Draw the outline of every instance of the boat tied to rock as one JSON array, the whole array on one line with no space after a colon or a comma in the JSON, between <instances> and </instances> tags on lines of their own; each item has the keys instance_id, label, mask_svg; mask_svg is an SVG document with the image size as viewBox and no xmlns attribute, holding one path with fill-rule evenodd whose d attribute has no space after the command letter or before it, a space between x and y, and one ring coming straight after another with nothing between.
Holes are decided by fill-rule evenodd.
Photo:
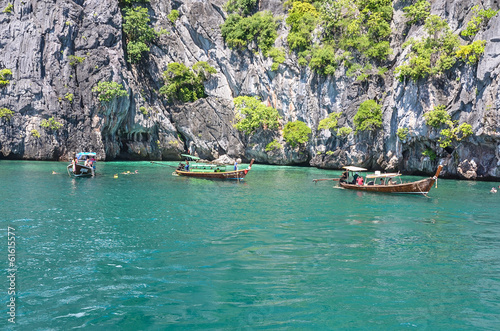
<instances>
[{"instance_id":1,"label":"boat tied to rock","mask_svg":"<svg viewBox=\"0 0 500 331\"><path fill-rule=\"evenodd\" d=\"M69 176L76 177L91 177L95 175L96 165L95 156L96 158L96 153L92 152L80 152L75 155L71 163L67 167L67 171ZM80 161L84 156L86 159L84 163L80 163Z\"/></svg>"}]
</instances>

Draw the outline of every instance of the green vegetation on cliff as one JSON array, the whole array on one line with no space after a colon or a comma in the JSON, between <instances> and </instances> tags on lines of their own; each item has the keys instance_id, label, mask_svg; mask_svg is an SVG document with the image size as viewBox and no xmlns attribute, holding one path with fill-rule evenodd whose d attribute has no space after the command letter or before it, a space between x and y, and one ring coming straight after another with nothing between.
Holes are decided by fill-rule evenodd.
<instances>
[{"instance_id":1,"label":"green vegetation on cliff","mask_svg":"<svg viewBox=\"0 0 500 331\"><path fill-rule=\"evenodd\" d=\"M8 69L5 68L0 70L0 88L2 88L8 85L10 82L9 78L12 76L12 71L9 69Z\"/></svg>"},{"instance_id":2,"label":"green vegetation on cliff","mask_svg":"<svg viewBox=\"0 0 500 331\"><path fill-rule=\"evenodd\" d=\"M224 39L230 48L243 48L252 42L255 42L258 47L266 57L277 37L277 25L276 20L271 12L266 11L264 12L258 12L251 16L245 17L235 13L230 15L221 26L221 32Z\"/></svg>"},{"instance_id":3,"label":"green vegetation on cliff","mask_svg":"<svg viewBox=\"0 0 500 331\"><path fill-rule=\"evenodd\" d=\"M304 144L309 141L309 137L313 131L303 122L298 120L293 122L289 122L284 126L283 133L283 137L287 143L294 147L298 145Z\"/></svg>"},{"instance_id":4,"label":"green vegetation on cliff","mask_svg":"<svg viewBox=\"0 0 500 331\"><path fill-rule=\"evenodd\" d=\"M176 100L182 102L192 102L202 98L206 97L204 83L211 75L216 73L216 69L210 66L207 62L199 61L190 68L183 64L175 62L167 65L167 70L163 72L163 78L166 84L160 88L160 94L167 96L170 101Z\"/></svg>"},{"instance_id":5,"label":"green vegetation on cliff","mask_svg":"<svg viewBox=\"0 0 500 331\"><path fill-rule=\"evenodd\" d=\"M459 46L459 48L456 52L456 57L469 64L474 64L478 62L480 57L484 52L486 41L484 40L478 40L468 45Z\"/></svg>"},{"instance_id":6,"label":"green vegetation on cliff","mask_svg":"<svg viewBox=\"0 0 500 331\"><path fill-rule=\"evenodd\" d=\"M62 128L63 126L63 124L55 120L54 117L50 117L47 121L47 119L43 119L40 124L40 126L49 130L56 131Z\"/></svg>"},{"instance_id":7,"label":"green vegetation on cliff","mask_svg":"<svg viewBox=\"0 0 500 331\"><path fill-rule=\"evenodd\" d=\"M127 45L128 61L132 63L136 63L140 61L144 52L148 52L150 49L148 45L151 42L156 38L157 34L153 28L149 26L150 19L147 8L139 7L134 8L126 8L123 10L125 14L123 17L123 30L127 38Z\"/></svg>"},{"instance_id":8,"label":"green vegetation on cliff","mask_svg":"<svg viewBox=\"0 0 500 331\"><path fill-rule=\"evenodd\" d=\"M224 10L225 10L229 13L236 13L243 16L247 16L251 14L251 13L254 9L257 3L257 0L229 0L224 6Z\"/></svg>"},{"instance_id":9,"label":"green vegetation on cliff","mask_svg":"<svg viewBox=\"0 0 500 331\"><path fill-rule=\"evenodd\" d=\"M106 103L111 101L115 98L118 98L124 96L128 96L128 94L123 87L123 85L113 81L109 82L104 81L100 81L92 90L92 92L97 92L100 103Z\"/></svg>"},{"instance_id":10,"label":"green vegetation on cliff","mask_svg":"<svg viewBox=\"0 0 500 331\"><path fill-rule=\"evenodd\" d=\"M405 78L410 78L416 80L443 73L454 65L456 61L455 53L459 45L459 40L457 35L453 34L447 22L436 15L431 15L426 19L424 27L427 36L421 40L417 40L413 38L403 44L403 48L410 47L410 52L408 56L408 63L397 67L395 72L402 82Z\"/></svg>"},{"instance_id":11,"label":"green vegetation on cliff","mask_svg":"<svg viewBox=\"0 0 500 331\"><path fill-rule=\"evenodd\" d=\"M167 17L172 23L176 23L175 22L179 17L179 11L174 9L174 10L171 11Z\"/></svg>"},{"instance_id":12,"label":"green vegetation on cliff","mask_svg":"<svg viewBox=\"0 0 500 331\"><path fill-rule=\"evenodd\" d=\"M426 20L430 13L430 9L431 5L428 1L424 0L418 0L417 2L412 5L403 8L404 14L405 12L404 16L410 20L406 23L409 24L413 24L424 21Z\"/></svg>"},{"instance_id":13,"label":"green vegetation on cliff","mask_svg":"<svg viewBox=\"0 0 500 331\"><path fill-rule=\"evenodd\" d=\"M236 114L235 115L235 122L234 126L237 130L242 131L247 134L250 134L260 128L267 130L277 129L279 125L279 119L280 117L278 111L272 107L263 104L258 97L244 96L240 96L233 100L235 107Z\"/></svg>"},{"instance_id":14,"label":"green vegetation on cliff","mask_svg":"<svg viewBox=\"0 0 500 331\"><path fill-rule=\"evenodd\" d=\"M342 115L342 111L337 113L330 113L327 118L323 119L319 122L318 129L319 130L323 129L330 130L336 130L338 126L338 118Z\"/></svg>"},{"instance_id":15,"label":"green vegetation on cliff","mask_svg":"<svg viewBox=\"0 0 500 331\"><path fill-rule=\"evenodd\" d=\"M3 107L1 108L0 109L0 118L7 118L5 119L10 120L12 117L14 113L13 111L7 108Z\"/></svg>"},{"instance_id":16,"label":"green vegetation on cliff","mask_svg":"<svg viewBox=\"0 0 500 331\"><path fill-rule=\"evenodd\" d=\"M381 106L374 100L366 100L360 105L356 114L353 119L354 124L357 132L362 131L371 131L381 127L382 125L382 115Z\"/></svg>"},{"instance_id":17,"label":"green vegetation on cliff","mask_svg":"<svg viewBox=\"0 0 500 331\"><path fill-rule=\"evenodd\" d=\"M447 148L451 146L454 142L459 142L465 138L473 134L472 127L469 123L463 123L457 126L458 122L451 120L451 116L447 113L444 105L437 105L433 110L428 112L423 115L426 121L426 125L428 125L437 129L441 127L445 126L440 132L439 145L443 148Z\"/></svg>"},{"instance_id":18,"label":"green vegetation on cliff","mask_svg":"<svg viewBox=\"0 0 500 331\"><path fill-rule=\"evenodd\" d=\"M467 37L473 37L479 32L482 27L486 26L490 19L494 16L499 12L491 9L479 9L479 5L477 5L472 8L474 15L468 23L466 28L462 31L461 35Z\"/></svg>"}]
</instances>

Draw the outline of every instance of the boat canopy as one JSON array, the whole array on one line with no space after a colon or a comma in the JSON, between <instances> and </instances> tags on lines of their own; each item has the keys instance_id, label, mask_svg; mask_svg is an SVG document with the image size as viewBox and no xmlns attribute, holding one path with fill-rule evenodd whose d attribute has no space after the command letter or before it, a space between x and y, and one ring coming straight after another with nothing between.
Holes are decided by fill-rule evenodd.
<instances>
[{"instance_id":1,"label":"boat canopy","mask_svg":"<svg viewBox=\"0 0 500 331\"><path fill-rule=\"evenodd\" d=\"M399 173L385 173L383 174L377 173L373 174L370 174L365 177L368 178L393 178L402 175Z\"/></svg>"},{"instance_id":2,"label":"boat canopy","mask_svg":"<svg viewBox=\"0 0 500 331\"><path fill-rule=\"evenodd\" d=\"M96 153L94 152L79 152L81 153L77 153L76 156L79 160L82 156L96 156Z\"/></svg>"},{"instance_id":3,"label":"boat canopy","mask_svg":"<svg viewBox=\"0 0 500 331\"><path fill-rule=\"evenodd\" d=\"M359 167L353 166L344 166L343 168L347 170L348 171L355 171L353 172L362 171L367 171L367 169Z\"/></svg>"},{"instance_id":4,"label":"boat canopy","mask_svg":"<svg viewBox=\"0 0 500 331\"><path fill-rule=\"evenodd\" d=\"M182 154L180 155L186 158L187 158L194 160L198 160L201 158L187 154Z\"/></svg>"}]
</instances>

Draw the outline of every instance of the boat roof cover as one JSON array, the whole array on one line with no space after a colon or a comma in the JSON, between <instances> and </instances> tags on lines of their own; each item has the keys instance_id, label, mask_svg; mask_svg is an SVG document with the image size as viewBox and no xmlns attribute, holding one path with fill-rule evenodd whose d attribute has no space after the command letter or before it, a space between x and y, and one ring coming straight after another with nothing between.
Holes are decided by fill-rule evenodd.
<instances>
[{"instance_id":1,"label":"boat roof cover","mask_svg":"<svg viewBox=\"0 0 500 331\"><path fill-rule=\"evenodd\" d=\"M359 167L353 166L344 166L343 168L349 171L367 171L367 169Z\"/></svg>"},{"instance_id":2,"label":"boat roof cover","mask_svg":"<svg viewBox=\"0 0 500 331\"><path fill-rule=\"evenodd\" d=\"M96 153L94 152L79 152L81 153L77 153L76 155L79 159L82 156L96 156Z\"/></svg>"},{"instance_id":3,"label":"boat roof cover","mask_svg":"<svg viewBox=\"0 0 500 331\"><path fill-rule=\"evenodd\" d=\"M368 178L391 178L399 176L401 176L401 174L399 173L385 173L383 174L372 174L365 176Z\"/></svg>"},{"instance_id":4,"label":"boat roof cover","mask_svg":"<svg viewBox=\"0 0 500 331\"><path fill-rule=\"evenodd\" d=\"M190 158L194 160L198 160L201 158L187 154L181 154L181 156L188 158Z\"/></svg>"}]
</instances>

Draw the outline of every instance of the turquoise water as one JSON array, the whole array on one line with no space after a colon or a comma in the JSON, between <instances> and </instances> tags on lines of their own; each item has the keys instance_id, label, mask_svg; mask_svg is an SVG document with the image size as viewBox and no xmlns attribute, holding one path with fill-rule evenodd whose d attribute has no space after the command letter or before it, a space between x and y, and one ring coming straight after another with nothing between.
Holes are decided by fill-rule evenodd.
<instances>
[{"instance_id":1,"label":"turquoise water","mask_svg":"<svg viewBox=\"0 0 500 331\"><path fill-rule=\"evenodd\" d=\"M333 188L333 182L312 183L312 179L338 176L341 172L304 168L255 165L244 182L212 181L171 176L172 169L143 162L98 162L98 175L94 178L70 179L65 171L66 162L0 161L0 259L7 270L7 226L16 229L16 330L67 330L75 328L89 330L353 330L500 330L500 194L488 193L494 183L440 180L427 197L362 193ZM13 326L7 321L8 282L4 277L0 327ZM118 173L139 170L137 175L122 175Z\"/></svg>"}]
</instances>

